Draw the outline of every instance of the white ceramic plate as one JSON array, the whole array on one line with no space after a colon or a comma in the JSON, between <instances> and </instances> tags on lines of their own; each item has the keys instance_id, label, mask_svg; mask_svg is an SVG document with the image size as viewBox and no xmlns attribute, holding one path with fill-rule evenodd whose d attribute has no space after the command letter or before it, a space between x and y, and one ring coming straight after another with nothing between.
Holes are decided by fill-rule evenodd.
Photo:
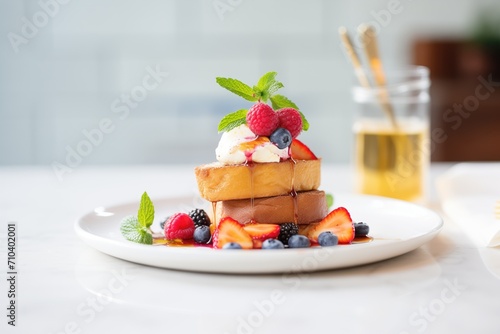
<instances>
[{"instance_id":1,"label":"white ceramic plate","mask_svg":"<svg viewBox=\"0 0 500 334\"><path fill-rule=\"evenodd\" d=\"M200 247L177 247L142 245L127 241L121 235L119 229L121 219L128 215L136 215L139 203L134 203L104 208L100 207L82 217L76 222L75 229L80 238L93 248L112 256L141 264L164 268L204 272L231 273L278 273L302 271L312 271L342 268L372 263L401 255L417 248L434 238L439 232L443 224L439 215L429 209L407 202L375 196L335 194L335 207L342 206L347 208L354 221L365 221L370 227L370 235L375 239L369 243L302 249L267 250L218 250ZM161 200L153 200L157 214L157 220L162 217L157 213L166 214L178 211L187 211L196 200L192 198L172 198ZM154 226L158 231L158 226L156 222Z\"/></svg>"}]
</instances>

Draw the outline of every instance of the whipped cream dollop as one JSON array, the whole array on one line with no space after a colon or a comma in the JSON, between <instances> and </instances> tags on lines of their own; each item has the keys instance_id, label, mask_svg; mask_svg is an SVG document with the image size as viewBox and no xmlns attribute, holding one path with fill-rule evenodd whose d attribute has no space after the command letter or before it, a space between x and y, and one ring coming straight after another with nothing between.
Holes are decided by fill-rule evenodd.
<instances>
[{"instance_id":1,"label":"whipped cream dollop","mask_svg":"<svg viewBox=\"0 0 500 334\"><path fill-rule=\"evenodd\" d=\"M224 132L216 149L216 157L218 161L224 164L240 164L251 161L260 163L271 162L278 162L289 158L289 152L288 148L280 149L266 137L261 137L257 136L250 130L246 124L243 124L227 132Z\"/></svg>"}]
</instances>

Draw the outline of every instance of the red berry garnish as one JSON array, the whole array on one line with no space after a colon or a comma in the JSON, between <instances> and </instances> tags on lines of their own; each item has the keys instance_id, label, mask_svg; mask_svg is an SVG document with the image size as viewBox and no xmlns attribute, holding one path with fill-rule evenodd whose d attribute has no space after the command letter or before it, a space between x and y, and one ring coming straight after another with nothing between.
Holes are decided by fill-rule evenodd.
<instances>
[{"instance_id":1,"label":"red berry garnish","mask_svg":"<svg viewBox=\"0 0 500 334\"><path fill-rule=\"evenodd\" d=\"M187 240L192 239L195 228L194 222L188 214L182 213L176 213L168 218L164 226L164 235L167 240L172 240L176 239Z\"/></svg>"},{"instance_id":2,"label":"red berry garnish","mask_svg":"<svg viewBox=\"0 0 500 334\"><path fill-rule=\"evenodd\" d=\"M329 231L337 236L339 244L350 244L355 236L355 228L350 215L348 211L344 207L340 207L330 212L322 221L321 221L314 227L309 231L307 237L314 242L318 242L318 237L322 232Z\"/></svg>"},{"instance_id":3,"label":"red berry garnish","mask_svg":"<svg viewBox=\"0 0 500 334\"><path fill-rule=\"evenodd\" d=\"M248 126L253 133L260 136L270 136L277 128L279 124L278 114L268 105L261 102L256 102L248 111L246 117L246 121Z\"/></svg>"},{"instance_id":4,"label":"red berry garnish","mask_svg":"<svg viewBox=\"0 0 500 334\"><path fill-rule=\"evenodd\" d=\"M303 124L300 112L293 108L284 108L276 111L279 119L279 126L288 130L292 134L292 138L296 138L302 130Z\"/></svg>"},{"instance_id":5,"label":"red berry garnish","mask_svg":"<svg viewBox=\"0 0 500 334\"><path fill-rule=\"evenodd\" d=\"M253 246L252 238L248 232L244 230L242 225L235 220L230 217L224 217L219 223L213 235L213 247L219 249L223 248L225 244L230 243L236 243L240 245L244 249L252 249L254 245Z\"/></svg>"},{"instance_id":6,"label":"red berry garnish","mask_svg":"<svg viewBox=\"0 0 500 334\"><path fill-rule=\"evenodd\" d=\"M293 159L300 160L314 160L318 159L312 151L303 143L297 139L294 139L291 144L290 147L290 154Z\"/></svg>"}]
</instances>

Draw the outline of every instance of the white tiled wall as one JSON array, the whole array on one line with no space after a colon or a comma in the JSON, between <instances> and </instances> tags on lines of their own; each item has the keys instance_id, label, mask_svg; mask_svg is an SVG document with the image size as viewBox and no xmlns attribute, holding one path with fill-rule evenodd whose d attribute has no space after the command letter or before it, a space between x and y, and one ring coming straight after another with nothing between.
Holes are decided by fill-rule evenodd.
<instances>
[{"instance_id":1,"label":"white tiled wall","mask_svg":"<svg viewBox=\"0 0 500 334\"><path fill-rule=\"evenodd\" d=\"M215 130L219 120L224 114L250 104L216 86L215 76L232 76L253 84L264 72L275 70L286 87L281 91L297 103L310 120L312 130L301 137L326 161L347 162L350 157L350 119L353 107L349 94L349 86L353 81L350 67L339 46L337 28L343 24L353 31L361 22L374 21L380 28L381 51L388 68L409 62L408 49L413 37L420 35L467 35L480 8L490 6L499 10L498 0L393 0L389 1L371 0L338 1L326 0L148 0L139 1L109 0L20 0L0 2L0 153L0 164L34 164L51 165L54 161L65 162L68 147L76 149L86 138L82 132L98 127L100 120L110 119L114 131L105 135L80 164L154 163L185 162L203 163L214 160L214 150L219 138ZM142 83L148 69L157 67L170 74L123 119L113 112L113 102ZM34 15L42 10L40 3L54 5L58 1L65 2L27 44L19 45L19 52L15 53L8 38L9 33L21 34L24 16L32 22ZM222 14L215 9L217 5L230 7ZM386 16L391 6L396 6L398 13Z\"/></svg>"}]
</instances>

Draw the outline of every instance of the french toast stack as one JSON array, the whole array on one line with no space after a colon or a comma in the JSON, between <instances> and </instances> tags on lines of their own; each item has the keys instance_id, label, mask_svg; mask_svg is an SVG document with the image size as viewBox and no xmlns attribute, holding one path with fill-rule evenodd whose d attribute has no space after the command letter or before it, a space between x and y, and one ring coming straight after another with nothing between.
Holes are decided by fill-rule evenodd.
<instances>
[{"instance_id":1,"label":"french toast stack","mask_svg":"<svg viewBox=\"0 0 500 334\"><path fill-rule=\"evenodd\" d=\"M218 223L223 217L231 217L242 224L255 223L270 223L277 224L293 222L302 225L320 221L327 215L327 206L325 193L318 189L320 181L321 160L317 158L311 153L301 158L311 158L307 160L294 158L292 146L292 157L285 161L265 163L257 163L253 162L235 165L226 165L217 162L200 166L194 169L200 194L205 199L213 203L212 222ZM294 140L294 147L304 146L298 140Z\"/></svg>"},{"instance_id":2,"label":"french toast stack","mask_svg":"<svg viewBox=\"0 0 500 334\"><path fill-rule=\"evenodd\" d=\"M304 143L297 139L301 132L308 130L309 124L304 115L292 101L282 95L276 94L277 90L285 86L276 79L276 72L268 72L261 77L256 85L252 87L236 79L219 77L215 80L220 86L254 104L248 109L241 109L224 116L219 123L218 130L222 135L215 151L217 162L199 166L194 169L200 196L212 203L212 210L210 214L213 248L269 249L310 247L311 242L319 241L313 233L319 232L318 227L328 214L327 195L319 189L321 176L321 162ZM312 239L307 236L311 232Z\"/></svg>"}]
</instances>

